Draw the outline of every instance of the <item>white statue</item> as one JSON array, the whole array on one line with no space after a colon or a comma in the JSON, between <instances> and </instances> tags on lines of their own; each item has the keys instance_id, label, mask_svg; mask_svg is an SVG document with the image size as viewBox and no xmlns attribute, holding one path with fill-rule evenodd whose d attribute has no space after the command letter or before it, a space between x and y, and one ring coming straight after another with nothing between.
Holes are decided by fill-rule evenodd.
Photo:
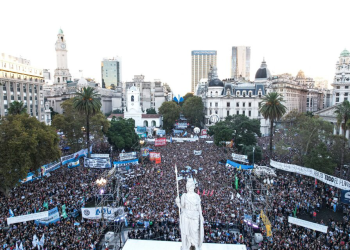
<instances>
[{"instance_id":1,"label":"white statue","mask_svg":"<svg viewBox=\"0 0 350 250\"><path fill-rule=\"evenodd\" d=\"M187 180L186 188L188 193L184 193L181 197L181 204L178 196L176 199L176 205L180 208L181 212L180 217L180 225L182 242L182 246L181 250L189 250L193 245L196 250L200 250L204 239L204 220L202 214L201 203L200 196L194 192L195 184L192 178Z\"/></svg>"}]
</instances>

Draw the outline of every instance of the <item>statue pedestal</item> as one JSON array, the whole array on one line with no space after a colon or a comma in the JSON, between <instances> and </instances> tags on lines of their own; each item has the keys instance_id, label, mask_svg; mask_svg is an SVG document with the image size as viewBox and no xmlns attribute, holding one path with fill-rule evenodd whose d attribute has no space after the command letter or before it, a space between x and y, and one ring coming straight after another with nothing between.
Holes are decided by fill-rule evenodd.
<instances>
[{"instance_id":1,"label":"statue pedestal","mask_svg":"<svg viewBox=\"0 0 350 250\"><path fill-rule=\"evenodd\" d=\"M181 242L164 241L144 240L140 240L128 239L125 244L123 248L123 250L136 250L140 249L145 250L180 250L181 248ZM232 244L222 244L204 243L202 246L201 250L246 250L246 246L244 245Z\"/></svg>"}]
</instances>

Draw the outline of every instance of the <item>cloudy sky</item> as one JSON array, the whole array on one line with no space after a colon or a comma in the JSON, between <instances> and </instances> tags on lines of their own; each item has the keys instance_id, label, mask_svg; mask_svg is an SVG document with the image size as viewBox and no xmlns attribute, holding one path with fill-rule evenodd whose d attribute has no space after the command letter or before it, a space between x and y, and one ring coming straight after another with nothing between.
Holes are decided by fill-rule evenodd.
<instances>
[{"instance_id":1,"label":"cloudy sky","mask_svg":"<svg viewBox=\"0 0 350 250\"><path fill-rule=\"evenodd\" d=\"M287 72L296 75L301 68L308 77L323 77L331 83L335 69L335 64L341 51L345 48L350 49L349 15L350 1L298 0L255 1L251 0L238 1L234 0L179 0L175 1L165 0L103 0L97 1L83 0L57 1L17 0L1 2L1 27L0 52L29 59L33 66L54 70L56 66L55 42L59 28L63 29L67 41L68 55L68 65L73 77L80 78L79 70L83 70L85 77L92 77L101 83L100 63L102 58L117 55L123 58L122 81L133 80L133 75L142 74L149 80L159 79L169 84L175 93L184 94L190 90L191 80L191 50L218 50L218 74L220 78L230 77L230 68L231 46L251 46L251 81L264 56L272 73L277 74Z\"/></svg>"}]
</instances>

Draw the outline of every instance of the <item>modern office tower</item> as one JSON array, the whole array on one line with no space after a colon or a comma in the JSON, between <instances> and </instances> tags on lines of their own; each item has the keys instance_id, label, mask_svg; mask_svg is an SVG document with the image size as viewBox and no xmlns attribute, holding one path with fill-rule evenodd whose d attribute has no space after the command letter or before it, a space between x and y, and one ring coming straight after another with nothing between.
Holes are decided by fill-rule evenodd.
<instances>
[{"instance_id":1,"label":"modern office tower","mask_svg":"<svg viewBox=\"0 0 350 250\"><path fill-rule=\"evenodd\" d=\"M210 73L211 67L216 67L217 65L217 51L213 50L194 50L191 52L192 58L192 67L191 88L191 92L193 92L194 94L197 85L202 78L208 78L208 74Z\"/></svg>"},{"instance_id":2,"label":"modern office tower","mask_svg":"<svg viewBox=\"0 0 350 250\"><path fill-rule=\"evenodd\" d=\"M238 78L243 78L246 80L250 80L250 57L251 51L250 47L244 46L234 46L233 48L232 46L231 67L231 78L240 79Z\"/></svg>"},{"instance_id":3,"label":"modern office tower","mask_svg":"<svg viewBox=\"0 0 350 250\"><path fill-rule=\"evenodd\" d=\"M101 75L102 87L105 88L111 89L116 87L120 87L121 83L121 59L118 57L114 57L110 59L105 57L101 63Z\"/></svg>"},{"instance_id":4,"label":"modern office tower","mask_svg":"<svg viewBox=\"0 0 350 250\"><path fill-rule=\"evenodd\" d=\"M57 60L57 67L54 74L54 84L62 86L66 85L67 83L71 81L71 75L68 68L67 59L67 47L65 38L62 29L60 29L57 35L57 39L55 45L56 54Z\"/></svg>"},{"instance_id":5,"label":"modern office tower","mask_svg":"<svg viewBox=\"0 0 350 250\"><path fill-rule=\"evenodd\" d=\"M51 117L49 107L44 104L43 87L44 82L43 71L42 69L32 67L29 60L24 59L3 54L0 54L0 115L5 117L8 113L8 109L13 101L23 102L23 103L26 108L29 115L37 118L41 122L45 122L46 124L50 124Z\"/></svg>"}]
</instances>

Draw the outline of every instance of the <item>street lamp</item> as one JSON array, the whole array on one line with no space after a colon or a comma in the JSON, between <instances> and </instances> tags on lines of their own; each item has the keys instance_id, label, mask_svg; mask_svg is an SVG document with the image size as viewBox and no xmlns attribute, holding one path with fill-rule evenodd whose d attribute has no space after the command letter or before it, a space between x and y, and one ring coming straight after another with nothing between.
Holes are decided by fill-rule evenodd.
<instances>
[{"instance_id":1,"label":"street lamp","mask_svg":"<svg viewBox=\"0 0 350 250\"><path fill-rule=\"evenodd\" d=\"M143 167L143 161L142 148L143 144L144 146L145 141L144 140L140 140L141 150L140 148L141 154L141 161Z\"/></svg>"},{"instance_id":2,"label":"street lamp","mask_svg":"<svg viewBox=\"0 0 350 250\"><path fill-rule=\"evenodd\" d=\"M253 146L253 168L254 166L254 158L255 146Z\"/></svg>"},{"instance_id":3,"label":"street lamp","mask_svg":"<svg viewBox=\"0 0 350 250\"><path fill-rule=\"evenodd\" d=\"M101 188L100 191L101 197L104 193L104 191L103 187L107 184L107 180L102 177L101 178L96 180L96 183L99 188ZM103 208L104 210L103 206L103 202L102 201L102 205L101 212L102 220L104 219ZM103 199L104 198L100 199L103 200Z\"/></svg>"}]
</instances>

